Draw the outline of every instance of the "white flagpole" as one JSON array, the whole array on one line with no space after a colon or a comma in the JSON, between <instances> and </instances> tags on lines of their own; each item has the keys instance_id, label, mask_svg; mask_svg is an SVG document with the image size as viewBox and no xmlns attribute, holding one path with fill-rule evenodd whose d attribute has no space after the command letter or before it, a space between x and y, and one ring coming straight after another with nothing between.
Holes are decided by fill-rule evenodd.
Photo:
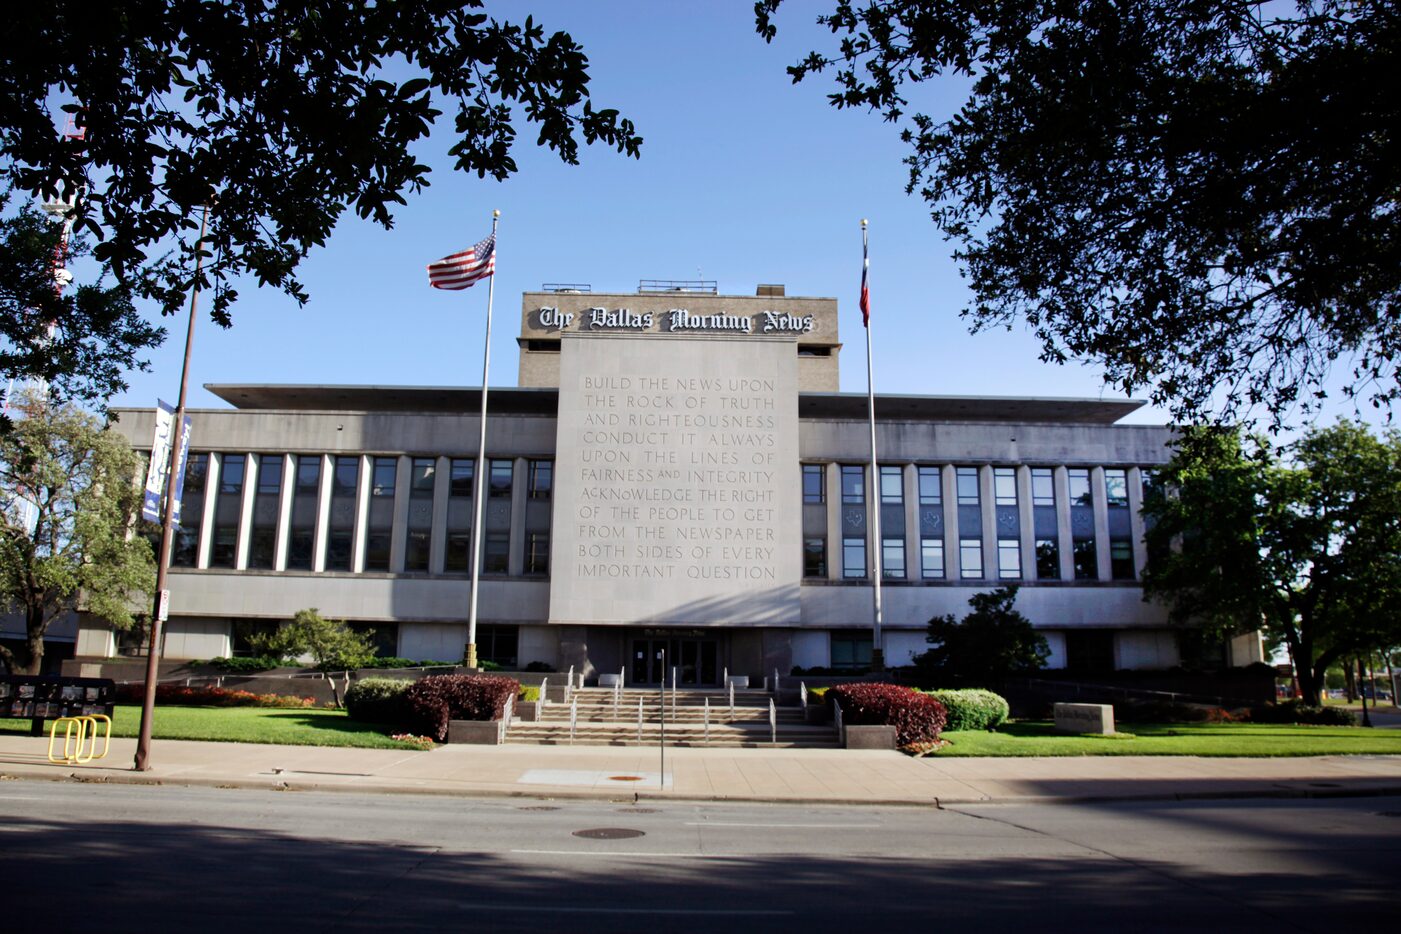
<instances>
[{"instance_id":1,"label":"white flagpole","mask_svg":"<svg viewBox=\"0 0 1401 934\"><path fill-rule=\"evenodd\" d=\"M466 667L477 668L476 638L480 564L483 535L482 526L484 482L486 472L485 453L491 326L495 276L494 272L489 278L487 311L480 398L479 439L478 453L474 473L473 518L473 543L470 555L471 569L469 607L469 628L464 660ZM495 261L496 235L500 212L494 209L492 232L493 265Z\"/></svg>"},{"instance_id":2,"label":"white flagpole","mask_svg":"<svg viewBox=\"0 0 1401 934\"><path fill-rule=\"evenodd\" d=\"M868 312L864 321L865 326L868 385L868 407L870 428L871 458L871 485L874 501L870 510L874 557L873 606L873 638L871 668L874 673L885 671L883 651L882 628L882 608L883 542L880 523L882 502L881 481L877 459L871 340L871 331ZM869 289L868 276L869 269L867 220L863 219L861 223L863 239L863 281Z\"/></svg>"}]
</instances>

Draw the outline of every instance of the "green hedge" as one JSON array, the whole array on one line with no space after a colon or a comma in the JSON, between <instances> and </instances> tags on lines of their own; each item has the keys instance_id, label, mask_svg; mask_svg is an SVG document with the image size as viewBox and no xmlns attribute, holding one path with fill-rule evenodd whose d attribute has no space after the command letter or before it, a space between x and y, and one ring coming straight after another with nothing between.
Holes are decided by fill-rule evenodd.
<instances>
[{"instance_id":1,"label":"green hedge","mask_svg":"<svg viewBox=\"0 0 1401 934\"><path fill-rule=\"evenodd\" d=\"M415 682L408 680L372 677L358 680L349 687L345 699L345 706L350 717L361 722L400 725L406 720L407 710L403 698L404 692Z\"/></svg>"},{"instance_id":2,"label":"green hedge","mask_svg":"<svg viewBox=\"0 0 1401 934\"><path fill-rule=\"evenodd\" d=\"M998 694L984 689L962 689L958 690L936 690L924 692L941 702L947 711L947 722L945 729L949 731L982 730L993 730L1008 720L1010 712L1008 702Z\"/></svg>"}]
</instances>

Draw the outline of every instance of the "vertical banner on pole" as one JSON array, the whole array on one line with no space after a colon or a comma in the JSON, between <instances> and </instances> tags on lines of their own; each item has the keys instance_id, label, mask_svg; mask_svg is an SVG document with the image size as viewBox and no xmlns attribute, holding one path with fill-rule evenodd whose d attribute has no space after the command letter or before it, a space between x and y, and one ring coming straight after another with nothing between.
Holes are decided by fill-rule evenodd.
<instances>
[{"instance_id":1,"label":"vertical banner on pole","mask_svg":"<svg viewBox=\"0 0 1401 934\"><path fill-rule=\"evenodd\" d=\"M159 522L163 520L161 500L165 490L170 461L171 447L174 442L174 409L159 399L155 413L155 426L149 466L144 490L142 516L150 522ZM176 484L174 492L174 522L179 525L181 500L183 495L184 467L188 450L191 422L186 416L182 422L179 441L180 449L176 469Z\"/></svg>"}]
</instances>

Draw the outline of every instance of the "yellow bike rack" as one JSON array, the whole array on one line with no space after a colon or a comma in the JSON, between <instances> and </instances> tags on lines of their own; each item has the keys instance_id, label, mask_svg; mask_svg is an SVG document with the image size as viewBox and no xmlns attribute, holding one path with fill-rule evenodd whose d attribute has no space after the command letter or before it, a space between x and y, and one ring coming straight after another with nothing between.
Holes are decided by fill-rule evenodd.
<instances>
[{"instance_id":1,"label":"yellow bike rack","mask_svg":"<svg viewBox=\"0 0 1401 934\"><path fill-rule=\"evenodd\" d=\"M99 714L83 716L55 718L51 726L48 758L52 763L80 764L105 757L110 749L111 721L109 717ZM62 757L55 756L58 729L64 726L65 736ZM99 722L103 728L101 738L103 743L101 753L97 752Z\"/></svg>"}]
</instances>

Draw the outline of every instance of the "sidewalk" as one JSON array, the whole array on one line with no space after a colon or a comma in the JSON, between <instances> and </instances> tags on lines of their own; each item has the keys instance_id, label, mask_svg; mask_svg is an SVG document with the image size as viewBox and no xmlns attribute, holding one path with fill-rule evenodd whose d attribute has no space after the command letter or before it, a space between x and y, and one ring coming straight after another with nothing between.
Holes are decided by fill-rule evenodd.
<instances>
[{"instance_id":1,"label":"sidewalk","mask_svg":"<svg viewBox=\"0 0 1401 934\"><path fill-rule=\"evenodd\" d=\"M659 753L654 747L444 746L429 752L156 740L152 749L152 770L132 772L135 739L114 739L108 757L81 766L47 762L48 737L0 736L0 778L305 790L621 800L678 800L934 806L952 804L1401 795L1401 756L1342 756L1267 759L1179 757L911 758L897 752L818 749L735 749L667 748L665 782L659 787Z\"/></svg>"}]
</instances>

